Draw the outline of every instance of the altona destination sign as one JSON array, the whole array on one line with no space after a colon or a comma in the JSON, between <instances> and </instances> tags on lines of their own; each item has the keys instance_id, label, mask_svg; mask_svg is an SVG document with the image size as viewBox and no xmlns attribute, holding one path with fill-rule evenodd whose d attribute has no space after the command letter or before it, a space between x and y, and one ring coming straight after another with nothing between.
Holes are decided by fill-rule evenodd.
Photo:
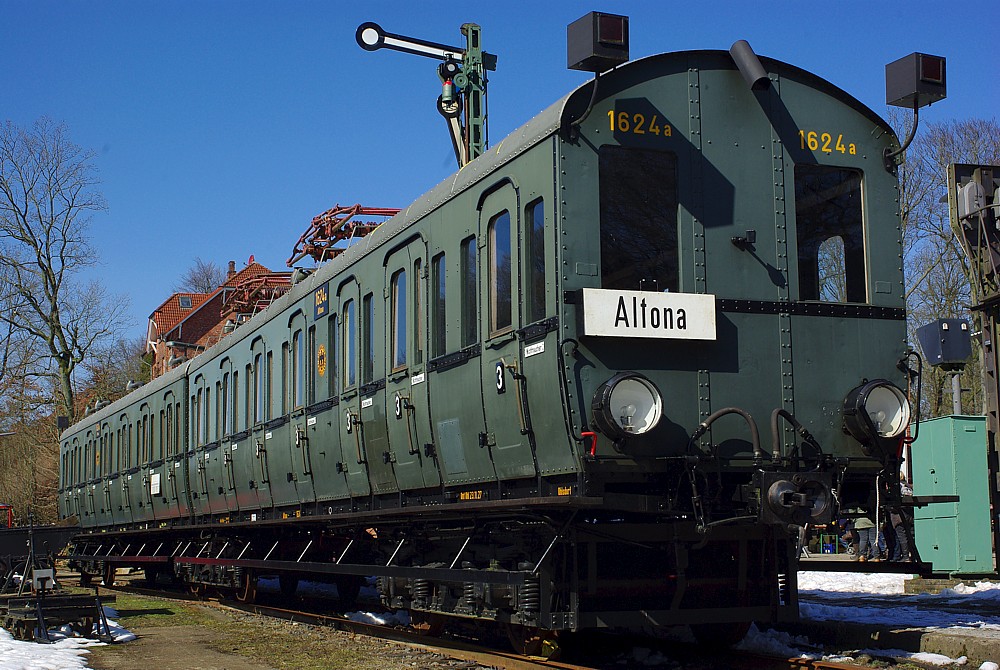
<instances>
[{"instance_id":1,"label":"altona destination sign","mask_svg":"<svg viewBox=\"0 0 1000 670\"><path fill-rule=\"evenodd\" d=\"M714 295L660 292L599 289L583 289L584 335L608 337L629 337L700 340L716 340L716 300Z\"/></svg>"}]
</instances>

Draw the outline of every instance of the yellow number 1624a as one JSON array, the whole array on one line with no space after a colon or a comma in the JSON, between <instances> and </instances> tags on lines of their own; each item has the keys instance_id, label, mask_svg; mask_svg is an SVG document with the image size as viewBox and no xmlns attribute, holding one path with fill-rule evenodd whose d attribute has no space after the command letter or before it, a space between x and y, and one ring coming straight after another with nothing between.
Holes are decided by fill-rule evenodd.
<instances>
[{"instance_id":1,"label":"yellow number 1624a","mask_svg":"<svg viewBox=\"0 0 1000 670\"><path fill-rule=\"evenodd\" d=\"M648 118L642 113L632 113L625 111L608 110L610 129L613 132L629 133L637 135L644 135L648 134L657 136L672 137L672 128L669 124L665 123L655 114Z\"/></svg>"},{"instance_id":2,"label":"yellow number 1624a","mask_svg":"<svg viewBox=\"0 0 1000 670\"><path fill-rule=\"evenodd\" d=\"M857 151L855 143L844 143L843 134L837 134L835 139L833 134L827 132L800 130L800 148L812 151L821 151L828 154L836 152L843 154L856 155Z\"/></svg>"}]
</instances>

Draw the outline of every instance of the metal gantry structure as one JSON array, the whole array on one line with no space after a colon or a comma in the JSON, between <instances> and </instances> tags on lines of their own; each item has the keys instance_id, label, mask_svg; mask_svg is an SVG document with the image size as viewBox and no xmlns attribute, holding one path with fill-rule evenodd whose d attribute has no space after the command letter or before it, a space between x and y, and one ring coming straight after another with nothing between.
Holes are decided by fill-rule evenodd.
<instances>
[{"instance_id":1,"label":"metal gantry structure","mask_svg":"<svg viewBox=\"0 0 1000 670\"><path fill-rule=\"evenodd\" d=\"M400 210L396 208L386 208L366 207L359 204L344 206L337 204L331 208L313 218L308 229L304 232L294 246L292 254L286 262L287 266L291 267L300 260L308 256L318 263L331 260L344 251L353 239L364 237L381 225L382 221L363 221L356 217L370 216L385 219L396 215Z\"/></svg>"},{"instance_id":2,"label":"metal gantry structure","mask_svg":"<svg viewBox=\"0 0 1000 670\"><path fill-rule=\"evenodd\" d=\"M1000 166L960 164L950 164L947 171L950 225L968 257L973 300L971 309L979 315L981 334L988 442L989 497L993 513L993 538L994 552L1000 547L1000 470L1000 375L1000 358L996 338L1000 331L1000 198Z\"/></svg>"}]
</instances>

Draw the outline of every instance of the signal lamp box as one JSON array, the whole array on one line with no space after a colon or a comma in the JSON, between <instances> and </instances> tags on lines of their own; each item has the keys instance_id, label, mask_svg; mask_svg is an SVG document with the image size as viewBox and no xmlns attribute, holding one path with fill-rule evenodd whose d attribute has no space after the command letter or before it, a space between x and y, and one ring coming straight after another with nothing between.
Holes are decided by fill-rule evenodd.
<instances>
[{"instance_id":1,"label":"signal lamp box","mask_svg":"<svg viewBox=\"0 0 1000 670\"><path fill-rule=\"evenodd\" d=\"M969 324L963 319L938 319L917 329L917 338L928 364L935 367L940 367L946 370L961 370L965 365L967 360L971 355L971 335Z\"/></svg>"},{"instance_id":2,"label":"signal lamp box","mask_svg":"<svg viewBox=\"0 0 1000 670\"><path fill-rule=\"evenodd\" d=\"M886 65L886 104L912 109L929 105L946 97L946 63L943 57L919 53L914 53Z\"/></svg>"},{"instance_id":3,"label":"signal lamp box","mask_svg":"<svg viewBox=\"0 0 1000 670\"><path fill-rule=\"evenodd\" d=\"M958 503L933 503L914 509L915 541L922 560L932 563L934 573L965 574L982 574L994 572L991 533L987 429L985 416L945 416L921 422L917 439L910 448L914 496L959 496Z\"/></svg>"},{"instance_id":4,"label":"signal lamp box","mask_svg":"<svg viewBox=\"0 0 1000 670\"><path fill-rule=\"evenodd\" d=\"M591 12L569 25L567 29L567 68L597 73L606 71L629 60L629 44L628 17L624 16L597 12Z\"/></svg>"}]
</instances>

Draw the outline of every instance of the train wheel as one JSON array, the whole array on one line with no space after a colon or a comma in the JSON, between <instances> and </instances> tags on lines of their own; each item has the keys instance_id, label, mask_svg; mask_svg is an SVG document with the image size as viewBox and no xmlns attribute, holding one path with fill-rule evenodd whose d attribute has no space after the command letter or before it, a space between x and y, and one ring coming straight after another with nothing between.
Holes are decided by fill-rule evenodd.
<instances>
[{"instance_id":1,"label":"train wheel","mask_svg":"<svg viewBox=\"0 0 1000 670\"><path fill-rule=\"evenodd\" d=\"M282 596L289 598L294 597L298 586L299 580L298 576L281 574L283 575L279 575L279 586Z\"/></svg>"},{"instance_id":2,"label":"train wheel","mask_svg":"<svg viewBox=\"0 0 1000 670\"><path fill-rule=\"evenodd\" d=\"M90 638L94 636L94 618L90 617L85 617L80 620L71 623L70 626L75 633L81 636Z\"/></svg>"},{"instance_id":3,"label":"train wheel","mask_svg":"<svg viewBox=\"0 0 1000 670\"><path fill-rule=\"evenodd\" d=\"M80 586L85 588L91 586L93 576L89 573L81 570L79 580L80 582Z\"/></svg>"},{"instance_id":4,"label":"train wheel","mask_svg":"<svg viewBox=\"0 0 1000 670\"><path fill-rule=\"evenodd\" d=\"M411 628L417 635L432 637L437 637L441 635L444 629L446 619L443 615L434 613L417 610L410 610L411 622Z\"/></svg>"},{"instance_id":5,"label":"train wheel","mask_svg":"<svg viewBox=\"0 0 1000 670\"><path fill-rule=\"evenodd\" d=\"M342 576L336 578L335 582L341 603L346 606L353 606L356 602L360 592L361 587L364 582L364 578L357 576Z\"/></svg>"},{"instance_id":6,"label":"train wheel","mask_svg":"<svg viewBox=\"0 0 1000 670\"><path fill-rule=\"evenodd\" d=\"M746 636L752 622L737 622L731 623L690 624L692 633L699 644L705 646L716 646L731 647L739 643Z\"/></svg>"},{"instance_id":7,"label":"train wheel","mask_svg":"<svg viewBox=\"0 0 1000 670\"><path fill-rule=\"evenodd\" d=\"M114 585L117 569L114 564L109 563L105 563L102 573L103 586L110 587Z\"/></svg>"},{"instance_id":8,"label":"train wheel","mask_svg":"<svg viewBox=\"0 0 1000 670\"><path fill-rule=\"evenodd\" d=\"M250 604L256 602L258 581L257 576L250 571L246 571L244 577L242 586L237 589L236 598L239 602Z\"/></svg>"},{"instance_id":9,"label":"train wheel","mask_svg":"<svg viewBox=\"0 0 1000 670\"><path fill-rule=\"evenodd\" d=\"M15 621L13 625L12 636L13 634L14 639L24 641L32 641L34 638L34 626L29 625L26 621Z\"/></svg>"},{"instance_id":10,"label":"train wheel","mask_svg":"<svg viewBox=\"0 0 1000 670\"><path fill-rule=\"evenodd\" d=\"M203 583L197 582L190 582L187 584L190 594L198 598L204 597L207 592L207 585Z\"/></svg>"},{"instance_id":11,"label":"train wheel","mask_svg":"<svg viewBox=\"0 0 1000 670\"><path fill-rule=\"evenodd\" d=\"M550 660L557 660L561 651L558 641L554 632L545 630L535 627L512 624L506 624L506 631L510 642L515 652L528 656L540 656Z\"/></svg>"},{"instance_id":12,"label":"train wheel","mask_svg":"<svg viewBox=\"0 0 1000 670\"><path fill-rule=\"evenodd\" d=\"M144 568L143 572L144 576L144 582L147 587L153 587L156 585L157 577L159 571L154 568Z\"/></svg>"}]
</instances>

